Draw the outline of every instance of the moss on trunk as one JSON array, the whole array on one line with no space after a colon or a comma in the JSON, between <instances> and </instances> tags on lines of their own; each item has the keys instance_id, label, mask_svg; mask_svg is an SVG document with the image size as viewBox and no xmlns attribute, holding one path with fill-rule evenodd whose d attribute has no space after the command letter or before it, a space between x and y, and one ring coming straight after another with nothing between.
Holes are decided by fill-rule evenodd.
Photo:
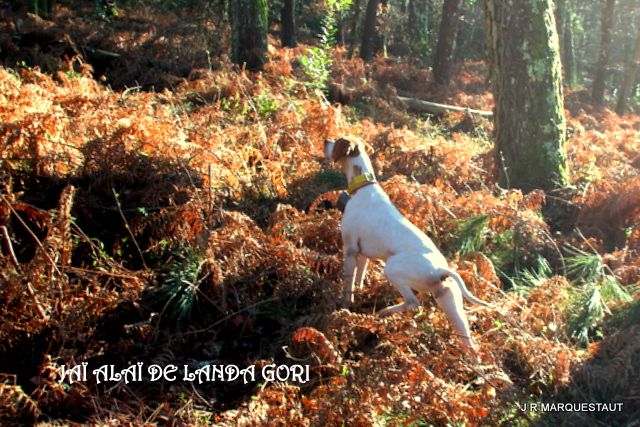
<instances>
[{"instance_id":1,"label":"moss on trunk","mask_svg":"<svg viewBox=\"0 0 640 427\"><path fill-rule=\"evenodd\" d=\"M496 164L501 184L527 191L537 187L547 190L566 185L568 181L568 171L565 147L565 126L559 46L551 0L484 0L487 23L489 56L491 60L493 90L496 102L494 120L496 144Z\"/></svg>"}]
</instances>

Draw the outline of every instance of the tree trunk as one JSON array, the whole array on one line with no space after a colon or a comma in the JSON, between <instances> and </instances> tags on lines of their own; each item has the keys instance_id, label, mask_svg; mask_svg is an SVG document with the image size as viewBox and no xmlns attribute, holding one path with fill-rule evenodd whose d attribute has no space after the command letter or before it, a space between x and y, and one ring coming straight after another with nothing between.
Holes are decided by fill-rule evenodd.
<instances>
[{"instance_id":1,"label":"tree trunk","mask_svg":"<svg viewBox=\"0 0 640 427\"><path fill-rule=\"evenodd\" d=\"M628 98L631 94L637 75L638 69L640 62L640 30L637 37L633 54L627 63L625 68L623 84L620 90L618 101L616 107L616 111L620 116L626 112Z\"/></svg>"},{"instance_id":2,"label":"tree trunk","mask_svg":"<svg viewBox=\"0 0 640 427\"><path fill-rule=\"evenodd\" d=\"M361 0L355 0L352 4L352 17L350 33L350 43L349 50L348 54L349 58L352 58L354 53L357 39L357 35L358 23L360 18L361 6Z\"/></svg>"},{"instance_id":3,"label":"tree trunk","mask_svg":"<svg viewBox=\"0 0 640 427\"><path fill-rule=\"evenodd\" d=\"M281 42L283 47L295 48L297 46L295 16L295 7L296 3L295 0L284 0L284 2L281 11Z\"/></svg>"},{"instance_id":4,"label":"tree trunk","mask_svg":"<svg viewBox=\"0 0 640 427\"><path fill-rule=\"evenodd\" d=\"M566 12L566 0L557 0L555 3L555 10L556 28L558 35L561 58L564 51L564 35Z\"/></svg>"},{"instance_id":5,"label":"tree trunk","mask_svg":"<svg viewBox=\"0 0 640 427\"><path fill-rule=\"evenodd\" d=\"M574 34L574 18L572 0L558 0L556 3L556 9L555 13L556 21L556 25L560 47L561 60L565 85L570 88L576 88L578 79L577 76L577 69L575 57Z\"/></svg>"},{"instance_id":6,"label":"tree trunk","mask_svg":"<svg viewBox=\"0 0 640 427\"><path fill-rule=\"evenodd\" d=\"M495 101L494 118L496 172L502 185L528 191L535 188L549 190L566 185L568 181L568 170L565 146L565 123L562 90L562 81L559 48L551 0L484 0L487 29L487 45L491 68L491 77Z\"/></svg>"},{"instance_id":7,"label":"tree trunk","mask_svg":"<svg viewBox=\"0 0 640 427\"><path fill-rule=\"evenodd\" d=\"M232 28L232 58L234 62L239 65L246 65L247 68L254 71L260 70L267 61L266 53L267 51L267 40L268 12L266 0L236 0L229 3Z\"/></svg>"},{"instance_id":8,"label":"tree trunk","mask_svg":"<svg viewBox=\"0 0 640 427\"><path fill-rule=\"evenodd\" d=\"M376 35L376 31L377 11L380 0L369 0L367 6L365 17L361 47L360 56L365 62L367 62L372 59L375 53Z\"/></svg>"},{"instance_id":9,"label":"tree trunk","mask_svg":"<svg viewBox=\"0 0 640 427\"><path fill-rule=\"evenodd\" d=\"M460 15L460 7L463 0L445 0L443 7L442 17L439 32L439 36L433 63L433 73L435 82L442 85L448 85L450 80L453 60L453 54L458 23Z\"/></svg>"},{"instance_id":10,"label":"tree trunk","mask_svg":"<svg viewBox=\"0 0 640 427\"><path fill-rule=\"evenodd\" d=\"M599 106L604 103L605 83L607 75L607 68L609 60L610 47L612 35L611 31L615 4L615 0L607 0L602 12L601 29L601 39L599 53L597 70L594 79L592 94L592 98L593 104Z\"/></svg>"},{"instance_id":11,"label":"tree trunk","mask_svg":"<svg viewBox=\"0 0 640 427\"><path fill-rule=\"evenodd\" d=\"M565 13L566 15L564 20L563 43L564 48L562 51L562 60L564 72L566 86L572 89L576 87L578 82L577 70L575 58L574 41L574 23L572 6L570 1L568 1L566 6Z\"/></svg>"},{"instance_id":12,"label":"tree trunk","mask_svg":"<svg viewBox=\"0 0 640 427\"><path fill-rule=\"evenodd\" d=\"M376 22L376 26L374 38L374 54L383 51L385 58L387 54L388 28L388 0L380 0Z\"/></svg>"},{"instance_id":13,"label":"tree trunk","mask_svg":"<svg viewBox=\"0 0 640 427\"><path fill-rule=\"evenodd\" d=\"M346 43L346 30L345 26L346 24L343 17L342 17L340 13L338 17L336 20L336 30L335 39L336 45L344 46Z\"/></svg>"}]
</instances>

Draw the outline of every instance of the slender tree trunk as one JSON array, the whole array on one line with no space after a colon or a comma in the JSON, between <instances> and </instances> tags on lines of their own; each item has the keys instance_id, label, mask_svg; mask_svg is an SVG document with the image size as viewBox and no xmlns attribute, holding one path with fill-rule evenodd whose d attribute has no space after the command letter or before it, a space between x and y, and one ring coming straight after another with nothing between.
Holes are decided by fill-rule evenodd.
<instances>
[{"instance_id":1,"label":"slender tree trunk","mask_svg":"<svg viewBox=\"0 0 640 427\"><path fill-rule=\"evenodd\" d=\"M336 44L344 46L346 43L346 25L347 25L343 11L339 11L335 12L336 33L335 36L336 40Z\"/></svg>"},{"instance_id":2,"label":"slender tree trunk","mask_svg":"<svg viewBox=\"0 0 640 427\"><path fill-rule=\"evenodd\" d=\"M350 33L350 43L348 55L352 59L357 41L357 35L358 23L360 18L361 8L361 4L362 0L355 0L352 4L352 17Z\"/></svg>"},{"instance_id":3,"label":"slender tree trunk","mask_svg":"<svg viewBox=\"0 0 640 427\"><path fill-rule=\"evenodd\" d=\"M602 12L601 29L601 39L598 58L598 65L594 80L592 92L592 98L593 104L599 106L604 103L605 83L607 75L607 68L608 64L612 34L611 33L615 4L615 0L607 0Z\"/></svg>"},{"instance_id":4,"label":"slender tree trunk","mask_svg":"<svg viewBox=\"0 0 640 427\"><path fill-rule=\"evenodd\" d=\"M388 30L388 10L389 6L388 4L388 0L380 0L376 22L376 27L374 39L374 54L383 51L385 58L387 54Z\"/></svg>"},{"instance_id":5,"label":"slender tree trunk","mask_svg":"<svg viewBox=\"0 0 640 427\"><path fill-rule=\"evenodd\" d=\"M577 76L577 69L575 57L574 34L574 30L573 9L572 0L557 0L555 13L556 21L556 26L558 33L558 37L560 45L560 51L564 80L565 85L570 88L576 88L578 79Z\"/></svg>"},{"instance_id":6,"label":"slender tree trunk","mask_svg":"<svg viewBox=\"0 0 640 427\"><path fill-rule=\"evenodd\" d=\"M463 0L445 0L443 7L442 17L440 25L438 41L433 63L433 73L435 82L442 85L448 85L450 80L453 61L453 55L456 38L458 23L460 15L460 7Z\"/></svg>"},{"instance_id":7,"label":"slender tree trunk","mask_svg":"<svg viewBox=\"0 0 640 427\"><path fill-rule=\"evenodd\" d=\"M625 68L623 84L620 90L618 101L616 107L616 112L620 115L625 113L627 106L627 102L635 83L640 63L640 30L637 37L633 54L627 63Z\"/></svg>"},{"instance_id":8,"label":"slender tree trunk","mask_svg":"<svg viewBox=\"0 0 640 427\"><path fill-rule=\"evenodd\" d=\"M267 47L268 10L266 0L235 0L229 3L232 28L232 58L235 63L242 66L246 64L247 68L254 71L260 70L267 61L266 53Z\"/></svg>"},{"instance_id":9,"label":"slender tree trunk","mask_svg":"<svg viewBox=\"0 0 640 427\"><path fill-rule=\"evenodd\" d=\"M367 5L360 53L360 57L366 62L372 59L375 53L377 11L380 0L369 0Z\"/></svg>"},{"instance_id":10,"label":"slender tree trunk","mask_svg":"<svg viewBox=\"0 0 640 427\"><path fill-rule=\"evenodd\" d=\"M574 44L574 23L572 6L570 1L567 1L567 6L565 10L566 16L564 20L563 43L564 48L561 52L564 71L565 82L568 87L573 89L577 86L578 80Z\"/></svg>"},{"instance_id":11,"label":"slender tree trunk","mask_svg":"<svg viewBox=\"0 0 640 427\"><path fill-rule=\"evenodd\" d=\"M556 0L555 5L556 30L557 30L560 47L561 58L564 51L564 33L566 17L566 0Z\"/></svg>"},{"instance_id":12,"label":"slender tree trunk","mask_svg":"<svg viewBox=\"0 0 640 427\"><path fill-rule=\"evenodd\" d=\"M562 79L558 40L556 32L552 0L484 0L485 13L487 25L487 43L495 101L494 118L496 172L502 185L518 188L528 191L535 188L549 190L566 185L568 181L568 170L565 146L565 123L562 90Z\"/></svg>"},{"instance_id":13,"label":"slender tree trunk","mask_svg":"<svg viewBox=\"0 0 640 427\"><path fill-rule=\"evenodd\" d=\"M297 45L296 35L295 12L296 3L295 0L284 0L284 2L281 11L281 38L282 46L285 47L295 48Z\"/></svg>"}]
</instances>

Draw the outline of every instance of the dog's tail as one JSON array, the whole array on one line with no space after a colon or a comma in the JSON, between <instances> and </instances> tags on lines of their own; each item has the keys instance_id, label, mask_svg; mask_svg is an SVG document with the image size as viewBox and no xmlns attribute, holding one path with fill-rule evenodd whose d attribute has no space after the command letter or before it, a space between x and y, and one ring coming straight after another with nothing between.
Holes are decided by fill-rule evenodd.
<instances>
[{"instance_id":1,"label":"dog's tail","mask_svg":"<svg viewBox=\"0 0 640 427\"><path fill-rule=\"evenodd\" d=\"M441 269L441 280L445 280L447 277L451 277L457 284L464 298L473 303L479 305L486 306L490 305L488 303L475 297L471 293L467 288L464 282L458 273L450 269Z\"/></svg>"}]
</instances>

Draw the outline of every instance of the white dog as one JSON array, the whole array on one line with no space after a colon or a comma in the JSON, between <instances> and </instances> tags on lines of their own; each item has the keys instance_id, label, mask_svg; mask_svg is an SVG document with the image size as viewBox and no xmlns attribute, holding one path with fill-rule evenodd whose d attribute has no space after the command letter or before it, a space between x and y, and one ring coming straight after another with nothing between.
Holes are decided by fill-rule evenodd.
<instances>
[{"instance_id":1,"label":"white dog","mask_svg":"<svg viewBox=\"0 0 640 427\"><path fill-rule=\"evenodd\" d=\"M404 310L417 307L419 302L413 291L431 291L464 345L475 357L476 349L463 307L462 296L475 304L488 305L469 292L460 276L448 267L447 261L428 237L402 215L392 203L387 195L376 181L372 166L362 144L344 139L325 141L324 155L340 165L348 180L348 191L351 197L346 205L342 220L342 232L344 255L345 306L353 302L353 283L362 286L369 258L385 260L384 274L404 298L404 302L383 309L377 314L385 316ZM450 283L447 278L453 279L456 283Z\"/></svg>"}]
</instances>

